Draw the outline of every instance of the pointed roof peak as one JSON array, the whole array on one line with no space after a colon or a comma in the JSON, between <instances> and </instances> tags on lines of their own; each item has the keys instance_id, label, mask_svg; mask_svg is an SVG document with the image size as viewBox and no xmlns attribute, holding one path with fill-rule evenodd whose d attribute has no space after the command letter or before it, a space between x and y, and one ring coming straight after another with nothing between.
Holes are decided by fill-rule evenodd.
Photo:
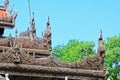
<instances>
[{"instance_id":1,"label":"pointed roof peak","mask_svg":"<svg viewBox=\"0 0 120 80\"><path fill-rule=\"evenodd\" d=\"M48 21L50 18L50 16L48 16Z\"/></svg>"},{"instance_id":2,"label":"pointed roof peak","mask_svg":"<svg viewBox=\"0 0 120 80\"><path fill-rule=\"evenodd\" d=\"M103 39L102 34L102 28L100 31L100 35L99 40L102 40Z\"/></svg>"},{"instance_id":3,"label":"pointed roof peak","mask_svg":"<svg viewBox=\"0 0 120 80\"><path fill-rule=\"evenodd\" d=\"M9 0L5 0L4 4L5 2L4 7L7 9L9 2Z\"/></svg>"},{"instance_id":4,"label":"pointed roof peak","mask_svg":"<svg viewBox=\"0 0 120 80\"><path fill-rule=\"evenodd\" d=\"M50 25L50 17L48 16L47 26L48 25Z\"/></svg>"},{"instance_id":5,"label":"pointed roof peak","mask_svg":"<svg viewBox=\"0 0 120 80\"><path fill-rule=\"evenodd\" d=\"M33 11L32 16L30 22L30 28L31 30L35 29L35 21L34 17L34 13Z\"/></svg>"},{"instance_id":6,"label":"pointed roof peak","mask_svg":"<svg viewBox=\"0 0 120 80\"><path fill-rule=\"evenodd\" d=\"M100 31L100 34L102 34L103 30L102 32L102 28Z\"/></svg>"},{"instance_id":7,"label":"pointed roof peak","mask_svg":"<svg viewBox=\"0 0 120 80\"><path fill-rule=\"evenodd\" d=\"M15 31L16 37L17 39L18 32L17 28Z\"/></svg>"}]
</instances>

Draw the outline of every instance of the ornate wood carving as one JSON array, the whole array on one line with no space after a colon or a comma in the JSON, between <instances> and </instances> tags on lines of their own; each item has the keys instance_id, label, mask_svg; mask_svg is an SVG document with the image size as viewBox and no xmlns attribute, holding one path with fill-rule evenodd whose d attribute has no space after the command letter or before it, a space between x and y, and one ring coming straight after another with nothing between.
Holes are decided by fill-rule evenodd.
<instances>
[{"instance_id":1,"label":"ornate wood carving","mask_svg":"<svg viewBox=\"0 0 120 80\"><path fill-rule=\"evenodd\" d=\"M98 78L103 79L104 77L105 75L106 77L106 71L102 70L93 70L77 69L70 68L60 67L52 67L44 66L44 67L39 65L35 65L19 64L5 63L1 63L3 64L0 66L0 74L4 74L6 72L12 75L15 75L17 73L18 76L26 76L37 77L42 76L40 77L45 77L60 78L65 78L63 77L68 76L70 80L71 79L82 79L82 78L86 80L88 79L85 78L92 77L89 79L88 80L91 80L96 78L100 79Z\"/></svg>"},{"instance_id":2,"label":"ornate wood carving","mask_svg":"<svg viewBox=\"0 0 120 80\"><path fill-rule=\"evenodd\" d=\"M8 3L9 5L9 0L5 0L5 4L4 6L0 6L0 74L5 74L6 72L10 74L12 79L21 80L64 80L65 76L67 76L69 80L93 80L103 80L104 78L107 74L105 70L103 70L103 65L105 50L104 46L102 42L102 30L100 36L100 37L98 40L98 50L97 54L93 57L91 57L87 56L86 60L82 62L72 62L74 63L67 62L63 62L59 61L53 57L50 56L50 53L52 49L51 44L52 44L51 37L52 33L51 32L50 23L50 19L48 16L48 20L46 24L46 29L43 34L42 37L42 38L37 37L36 35L36 31L34 19L34 14L33 17L31 19L30 25L30 29L27 30L27 31L20 33L19 37L18 35L18 31L16 29L16 37L11 37L11 35L7 37L2 36L2 35L4 32L4 28L13 28L15 24L15 20L17 16L17 13L13 14L12 15L12 10L7 11Z\"/></svg>"},{"instance_id":3,"label":"ornate wood carving","mask_svg":"<svg viewBox=\"0 0 120 80\"><path fill-rule=\"evenodd\" d=\"M8 9L7 7L9 3L8 2L10 1L6 0L8 1L5 1L5 6L0 6L0 28L13 28L15 24L15 20L17 16L17 12L13 14L13 12L12 14L13 9L9 10Z\"/></svg>"},{"instance_id":4,"label":"ornate wood carving","mask_svg":"<svg viewBox=\"0 0 120 80\"><path fill-rule=\"evenodd\" d=\"M0 37L3 37L4 29L6 28L10 28L10 29L14 27L15 25L15 21L18 13L16 12L13 13L13 9L10 10L9 8L8 10L9 0L5 0L4 6L0 6Z\"/></svg>"}]
</instances>

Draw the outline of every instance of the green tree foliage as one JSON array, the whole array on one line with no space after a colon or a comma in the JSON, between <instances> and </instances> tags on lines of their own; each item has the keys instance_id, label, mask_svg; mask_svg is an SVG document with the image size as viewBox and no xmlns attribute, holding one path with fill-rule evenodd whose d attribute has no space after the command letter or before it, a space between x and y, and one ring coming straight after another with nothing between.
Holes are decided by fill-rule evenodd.
<instances>
[{"instance_id":1,"label":"green tree foliage","mask_svg":"<svg viewBox=\"0 0 120 80\"><path fill-rule=\"evenodd\" d=\"M94 53L93 49L94 45L94 43L92 42L86 42L75 40L71 40L65 45L59 45L53 48L53 55L59 59L59 60L73 62L77 61L81 61L85 59L86 55L93 55ZM105 42L104 40L105 49L106 47L105 58L105 66L106 68L109 72L109 78L112 80L120 80L120 76L118 74L120 71L120 34L119 36L115 36L108 38Z\"/></svg>"},{"instance_id":2,"label":"green tree foliage","mask_svg":"<svg viewBox=\"0 0 120 80\"><path fill-rule=\"evenodd\" d=\"M92 55L94 54L93 47L94 47L94 43L92 42L85 42L81 41L81 42L77 40L71 40L65 45L59 45L53 48L53 55L59 59L59 60L63 61L67 61L71 62L84 60L87 54L88 56L89 54Z\"/></svg>"},{"instance_id":3,"label":"green tree foliage","mask_svg":"<svg viewBox=\"0 0 120 80\"><path fill-rule=\"evenodd\" d=\"M120 63L120 35L118 36L116 36L108 38L105 42L106 51L105 56L105 64L106 68L109 72L110 73L109 76L112 80L120 80L120 76L118 76L118 74L120 71L120 65L119 67Z\"/></svg>"}]
</instances>

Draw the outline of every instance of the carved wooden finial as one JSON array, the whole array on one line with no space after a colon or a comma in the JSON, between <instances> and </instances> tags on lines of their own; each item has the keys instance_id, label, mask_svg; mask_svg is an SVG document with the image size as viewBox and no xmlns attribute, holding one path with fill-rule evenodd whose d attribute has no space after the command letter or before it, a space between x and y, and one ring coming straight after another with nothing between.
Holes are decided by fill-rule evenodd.
<instances>
[{"instance_id":1,"label":"carved wooden finial","mask_svg":"<svg viewBox=\"0 0 120 80\"><path fill-rule=\"evenodd\" d=\"M3 6L7 9L9 2L9 0L5 0L5 6Z\"/></svg>"},{"instance_id":2,"label":"carved wooden finial","mask_svg":"<svg viewBox=\"0 0 120 80\"><path fill-rule=\"evenodd\" d=\"M18 30L16 28L15 35L16 33L16 37L17 39L18 31Z\"/></svg>"},{"instance_id":3,"label":"carved wooden finial","mask_svg":"<svg viewBox=\"0 0 120 80\"><path fill-rule=\"evenodd\" d=\"M49 27L50 23L50 17L48 15L48 20L47 24Z\"/></svg>"},{"instance_id":4,"label":"carved wooden finial","mask_svg":"<svg viewBox=\"0 0 120 80\"><path fill-rule=\"evenodd\" d=\"M35 33L36 34L35 22L34 17L34 13L33 11L33 16L32 16L30 24L31 24L30 27L31 32L32 30L32 33Z\"/></svg>"},{"instance_id":5,"label":"carved wooden finial","mask_svg":"<svg viewBox=\"0 0 120 80\"><path fill-rule=\"evenodd\" d=\"M48 15L48 20L46 24L46 31L48 32L50 29L50 17Z\"/></svg>"},{"instance_id":6,"label":"carved wooden finial","mask_svg":"<svg viewBox=\"0 0 120 80\"><path fill-rule=\"evenodd\" d=\"M100 32L100 36L98 42L98 52L101 56L101 53L104 53L105 52L105 48L103 43L102 42L103 39L102 34L102 29Z\"/></svg>"},{"instance_id":7,"label":"carved wooden finial","mask_svg":"<svg viewBox=\"0 0 120 80\"><path fill-rule=\"evenodd\" d=\"M5 0L5 4L9 4L9 0Z\"/></svg>"},{"instance_id":8,"label":"carved wooden finial","mask_svg":"<svg viewBox=\"0 0 120 80\"><path fill-rule=\"evenodd\" d=\"M102 28L100 31L100 35L99 40L102 40L103 39L102 34Z\"/></svg>"},{"instance_id":9,"label":"carved wooden finial","mask_svg":"<svg viewBox=\"0 0 120 80\"><path fill-rule=\"evenodd\" d=\"M33 15L30 22L31 26L35 25L34 24L34 13L33 11Z\"/></svg>"},{"instance_id":10,"label":"carved wooden finial","mask_svg":"<svg viewBox=\"0 0 120 80\"><path fill-rule=\"evenodd\" d=\"M48 15L48 20L46 24L46 29L45 33L50 34L50 19Z\"/></svg>"}]
</instances>

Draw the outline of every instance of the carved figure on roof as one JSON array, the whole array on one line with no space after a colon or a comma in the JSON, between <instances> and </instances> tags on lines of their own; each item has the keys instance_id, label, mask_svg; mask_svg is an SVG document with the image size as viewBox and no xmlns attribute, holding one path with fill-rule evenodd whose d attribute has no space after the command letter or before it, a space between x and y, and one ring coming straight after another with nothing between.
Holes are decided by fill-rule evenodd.
<instances>
[{"instance_id":1,"label":"carved figure on roof","mask_svg":"<svg viewBox=\"0 0 120 80\"><path fill-rule=\"evenodd\" d=\"M16 47L14 51L13 58L13 62L16 63L20 63L20 59L19 48Z\"/></svg>"}]
</instances>

